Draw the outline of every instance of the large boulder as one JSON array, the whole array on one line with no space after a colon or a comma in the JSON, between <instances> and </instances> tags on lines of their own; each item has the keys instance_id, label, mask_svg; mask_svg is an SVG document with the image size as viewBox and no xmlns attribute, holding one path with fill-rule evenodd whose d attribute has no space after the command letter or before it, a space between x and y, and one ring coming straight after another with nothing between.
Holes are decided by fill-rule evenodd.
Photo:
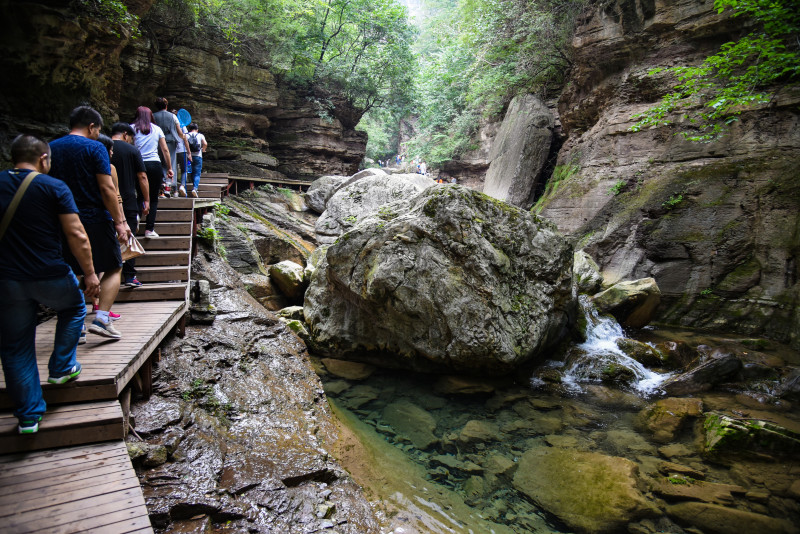
<instances>
[{"instance_id":1,"label":"large boulder","mask_svg":"<svg viewBox=\"0 0 800 534\"><path fill-rule=\"evenodd\" d=\"M313 275L305 300L305 316L310 326L316 352L342 358L368 361L383 366L435 371L453 370L471 373L503 374L530 360L562 338L574 314L575 305L571 290L572 248L550 225L529 213L457 185L431 187L411 200L392 204L349 231L327 250L326 256Z\"/></svg>"},{"instance_id":2,"label":"large boulder","mask_svg":"<svg viewBox=\"0 0 800 534\"><path fill-rule=\"evenodd\" d=\"M491 162L486 175L483 191L490 196L527 209L532 205L543 168L550 153L554 124L553 114L539 98L531 93L513 99L493 143L489 156Z\"/></svg>"},{"instance_id":3,"label":"large boulder","mask_svg":"<svg viewBox=\"0 0 800 534\"><path fill-rule=\"evenodd\" d=\"M529 497L538 505L559 518L572 530L582 533L624 532L627 523L658 513L637 488L637 465L628 459L589 452L583 452L545 447L530 450L521 457L513 482L515 488Z\"/></svg>"},{"instance_id":4,"label":"large boulder","mask_svg":"<svg viewBox=\"0 0 800 534\"><path fill-rule=\"evenodd\" d=\"M432 179L422 175L412 174L389 175L380 170L380 173L363 171L365 176L355 175L348 185L339 189L327 202L325 211L317 221L315 226L318 241L323 244L333 242L342 234L350 230L360 222L387 204L412 197L435 183Z\"/></svg>"},{"instance_id":5,"label":"large boulder","mask_svg":"<svg viewBox=\"0 0 800 534\"><path fill-rule=\"evenodd\" d=\"M638 328L646 326L652 319L661 297L660 289L652 277L638 280L617 283L594 297L594 302L599 309L614 316L623 326Z\"/></svg>"},{"instance_id":6,"label":"large boulder","mask_svg":"<svg viewBox=\"0 0 800 534\"><path fill-rule=\"evenodd\" d=\"M304 285L304 269L302 265L289 261L283 261L269 267L269 277L288 298L293 299L302 296Z\"/></svg>"},{"instance_id":7,"label":"large boulder","mask_svg":"<svg viewBox=\"0 0 800 534\"><path fill-rule=\"evenodd\" d=\"M326 204L329 199L335 192L338 186L347 181L350 177L333 175L323 176L313 181L305 194L306 204L309 208L321 214L325 211Z\"/></svg>"},{"instance_id":8,"label":"large boulder","mask_svg":"<svg viewBox=\"0 0 800 534\"><path fill-rule=\"evenodd\" d=\"M634 421L637 428L650 434L653 440L660 443L670 442L685 424L686 420L702 416L703 404L700 399L670 397L659 400L642 410Z\"/></svg>"},{"instance_id":9,"label":"large boulder","mask_svg":"<svg viewBox=\"0 0 800 534\"><path fill-rule=\"evenodd\" d=\"M732 354L715 351L710 357L685 373L669 378L660 386L668 395L684 395L709 390L715 385L722 382L736 374L742 367L742 361Z\"/></svg>"}]
</instances>

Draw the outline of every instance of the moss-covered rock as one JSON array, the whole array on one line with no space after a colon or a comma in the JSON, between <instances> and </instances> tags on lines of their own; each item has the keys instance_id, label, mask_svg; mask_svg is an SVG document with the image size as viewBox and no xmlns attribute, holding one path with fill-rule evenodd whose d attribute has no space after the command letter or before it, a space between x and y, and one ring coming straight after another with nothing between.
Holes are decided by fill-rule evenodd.
<instances>
[{"instance_id":1,"label":"moss-covered rock","mask_svg":"<svg viewBox=\"0 0 800 534\"><path fill-rule=\"evenodd\" d=\"M666 359L659 351L644 343L628 338L620 338L615 341L619 349L632 358L642 364L648 367L663 367Z\"/></svg>"},{"instance_id":2,"label":"moss-covered rock","mask_svg":"<svg viewBox=\"0 0 800 534\"><path fill-rule=\"evenodd\" d=\"M704 446L705 455L716 456L727 454L757 454L761 453L778 454L797 454L800 450L800 434L772 422L758 419L735 418L719 412L715 412L707 414L703 428L705 433Z\"/></svg>"},{"instance_id":3,"label":"moss-covered rock","mask_svg":"<svg viewBox=\"0 0 800 534\"><path fill-rule=\"evenodd\" d=\"M658 510L646 500L637 487L638 468L632 461L619 457L607 456L599 453L549 448L537 448L526 452L521 458L513 482L514 487L532 499L536 504L556 516L571 529L581 533L622 532L629 522L658 514Z\"/></svg>"},{"instance_id":4,"label":"moss-covered rock","mask_svg":"<svg viewBox=\"0 0 800 534\"><path fill-rule=\"evenodd\" d=\"M596 295L593 300L596 306L601 310L612 315L624 326L635 328L645 327L652 319L661 299L661 292L654 278L646 278L639 280L621 282Z\"/></svg>"},{"instance_id":5,"label":"moss-covered rock","mask_svg":"<svg viewBox=\"0 0 800 534\"><path fill-rule=\"evenodd\" d=\"M701 417L704 403L699 399L685 398L667 398L657 401L639 412L635 422L637 428L652 435L653 440L660 443L666 443L672 440L688 419Z\"/></svg>"},{"instance_id":6,"label":"moss-covered rock","mask_svg":"<svg viewBox=\"0 0 800 534\"><path fill-rule=\"evenodd\" d=\"M305 287L304 282L304 269L302 265L289 261L283 261L270 267L269 272L270 278L287 297L291 299L296 299L302 296L303 291Z\"/></svg>"}]
</instances>

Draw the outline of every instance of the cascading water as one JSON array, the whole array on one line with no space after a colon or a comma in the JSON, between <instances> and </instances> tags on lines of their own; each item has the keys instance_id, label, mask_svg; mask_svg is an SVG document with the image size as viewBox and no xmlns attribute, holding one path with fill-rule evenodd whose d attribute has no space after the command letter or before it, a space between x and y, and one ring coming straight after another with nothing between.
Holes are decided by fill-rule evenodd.
<instances>
[{"instance_id":1,"label":"cascading water","mask_svg":"<svg viewBox=\"0 0 800 534\"><path fill-rule=\"evenodd\" d=\"M580 390L579 382L599 382L615 372L629 377L627 381L633 389L642 394L648 395L656 393L660 384L671 375L658 373L650 370L621 351L616 344L617 339L626 337L621 326L613 317L601 315L588 296L582 294L579 298L580 307L586 321L586 341L571 350L563 375L563 383L573 389Z\"/></svg>"}]
</instances>

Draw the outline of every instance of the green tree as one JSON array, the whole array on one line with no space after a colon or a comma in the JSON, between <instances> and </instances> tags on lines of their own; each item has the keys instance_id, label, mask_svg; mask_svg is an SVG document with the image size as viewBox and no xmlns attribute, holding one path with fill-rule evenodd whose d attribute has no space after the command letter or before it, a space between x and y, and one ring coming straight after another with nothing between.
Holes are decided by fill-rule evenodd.
<instances>
[{"instance_id":1,"label":"green tree","mask_svg":"<svg viewBox=\"0 0 800 534\"><path fill-rule=\"evenodd\" d=\"M653 76L663 72L674 74L678 82L659 104L645 112L634 116L638 121L631 129L636 132L645 127L671 124L679 116L689 123L680 124L685 130L680 132L687 140L709 142L725 134L729 125L736 121L743 111L771 102L780 87L795 83L800 77L800 4L795 0L715 0L715 8L721 13L730 8L732 17L744 17L754 30L739 39L723 44L719 52L705 59L700 65L653 69L648 73Z\"/></svg>"}]
</instances>

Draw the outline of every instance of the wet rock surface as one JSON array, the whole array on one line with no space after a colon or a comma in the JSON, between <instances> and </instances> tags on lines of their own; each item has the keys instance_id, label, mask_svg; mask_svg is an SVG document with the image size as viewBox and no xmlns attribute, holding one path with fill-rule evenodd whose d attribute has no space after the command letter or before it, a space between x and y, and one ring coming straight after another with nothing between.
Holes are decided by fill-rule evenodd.
<instances>
[{"instance_id":1,"label":"wet rock surface","mask_svg":"<svg viewBox=\"0 0 800 534\"><path fill-rule=\"evenodd\" d=\"M137 433L146 441L142 444L134 434L127 439L135 450L135 460L153 525L160 531L192 531L196 528L221 528L241 532L308 533L322 530L356 534L378 532L377 519L360 489L328 453L338 435L320 383L311 366L303 343L240 287L218 286L213 292L220 312L213 326L189 326L183 339L173 338L164 346L155 377L155 392L150 401L133 407ZM235 279L223 262L216 260L194 272L217 272L216 282Z\"/></svg>"},{"instance_id":2,"label":"wet rock surface","mask_svg":"<svg viewBox=\"0 0 800 534\"><path fill-rule=\"evenodd\" d=\"M369 361L378 365L492 374L505 373L531 359L564 337L575 311L571 285L572 249L548 224L523 211L460 186L447 185L431 187L410 201L389 205L386 210L362 222L328 248L324 261L317 267L305 298L305 313L316 352L340 358Z\"/></svg>"},{"instance_id":3,"label":"wet rock surface","mask_svg":"<svg viewBox=\"0 0 800 534\"><path fill-rule=\"evenodd\" d=\"M604 291L594 296L593 300L596 306L602 311L611 314L619 321L621 325L633 328L641 328L650 323L660 302L661 294L660 289L653 278L644 279L617 283Z\"/></svg>"}]
</instances>

